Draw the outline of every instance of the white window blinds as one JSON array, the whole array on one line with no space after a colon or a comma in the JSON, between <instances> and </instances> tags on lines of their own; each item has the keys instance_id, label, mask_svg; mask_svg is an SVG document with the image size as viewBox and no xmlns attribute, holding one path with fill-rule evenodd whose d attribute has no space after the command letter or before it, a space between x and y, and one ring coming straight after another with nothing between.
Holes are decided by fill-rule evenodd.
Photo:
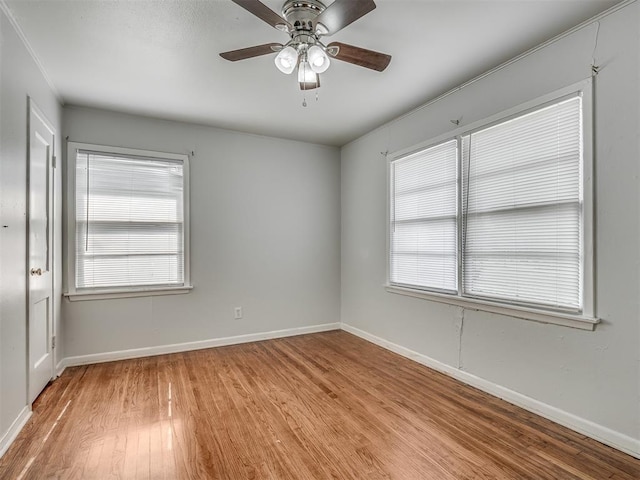
<instances>
[{"instance_id":1,"label":"white window blinds","mask_svg":"<svg viewBox=\"0 0 640 480\"><path fill-rule=\"evenodd\" d=\"M522 304L532 304L577 311L582 308L581 284L582 274L582 134L581 98L577 96L466 136L463 140L463 294L473 296Z\"/></svg>"},{"instance_id":2,"label":"white window blinds","mask_svg":"<svg viewBox=\"0 0 640 480\"><path fill-rule=\"evenodd\" d=\"M76 288L85 289L111 287L184 286L184 251L184 185L184 162L177 160L133 156L78 150L76 156L76 174L75 237L76 267L75 276Z\"/></svg>"},{"instance_id":3,"label":"white window blinds","mask_svg":"<svg viewBox=\"0 0 640 480\"><path fill-rule=\"evenodd\" d=\"M390 282L394 284L417 286L426 289L453 292L457 292L457 140L452 140L395 160L391 165L391 182Z\"/></svg>"}]
</instances>

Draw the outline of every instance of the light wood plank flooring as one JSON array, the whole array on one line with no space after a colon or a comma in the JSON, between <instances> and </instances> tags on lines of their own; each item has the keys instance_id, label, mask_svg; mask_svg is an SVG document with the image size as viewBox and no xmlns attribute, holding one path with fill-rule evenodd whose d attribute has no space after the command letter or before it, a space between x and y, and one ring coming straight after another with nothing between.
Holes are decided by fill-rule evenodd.
<instances>
[{"instance_id":1,"label":"light wood plank flooring","mask_svg":"<svg viewBox=\"0 0 640 480\"><path fill-rule=\"evenodd\" d=\"M71 368L45 390L35 404L32 418L0 462L0 479L16 479L380 479L640 479L640 461L346 333L337 331L213 349Z\"/></svg>"}]
</instances>

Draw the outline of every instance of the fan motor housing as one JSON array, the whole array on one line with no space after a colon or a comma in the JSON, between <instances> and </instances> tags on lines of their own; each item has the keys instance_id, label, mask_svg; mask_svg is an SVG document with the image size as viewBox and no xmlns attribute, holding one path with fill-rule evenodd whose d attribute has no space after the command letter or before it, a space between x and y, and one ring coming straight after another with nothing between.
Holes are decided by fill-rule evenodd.
<instances>
[{"instance_id":1,"label":"fan motor housing","mask_svg":"<svg viewBox=\"0 0 640 480\"><path fill-rule=\"evenodd\" d=\"M319 1L315 0L287 0L282 7L282 14L286 19L294 28L296 32L303 31L314 32L314 21L316 17L326 9L325 5Z\"/></svg>"}]
</instances>

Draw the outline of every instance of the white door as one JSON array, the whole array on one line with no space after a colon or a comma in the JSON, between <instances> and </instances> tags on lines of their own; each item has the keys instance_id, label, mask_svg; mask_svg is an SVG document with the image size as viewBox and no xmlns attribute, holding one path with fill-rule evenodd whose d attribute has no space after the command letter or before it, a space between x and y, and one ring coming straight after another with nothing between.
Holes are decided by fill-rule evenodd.
<instances>
[{"instance_id":1,"label":"white door","mask_svg":"<svg viewBox=\"0 0 640 480\"><path fill-rule=\"evenodd\" d=\"M28 196L28 319L29 403L32 403L52 378L54 373L52 303L53 299L52 250L52 220L53 178L54 132L51 126L31 99L29 99Z\"/></svg>"}]
</instances>

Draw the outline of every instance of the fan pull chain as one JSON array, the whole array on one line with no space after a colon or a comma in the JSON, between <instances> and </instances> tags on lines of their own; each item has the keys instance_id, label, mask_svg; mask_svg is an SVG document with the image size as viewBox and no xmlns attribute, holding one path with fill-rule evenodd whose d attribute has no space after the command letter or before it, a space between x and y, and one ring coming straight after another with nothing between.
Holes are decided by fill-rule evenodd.
<instances>
[{"instance_id":1,"label":"fan pull chain","mask_svg":"<svg viewBox=\"0 0 640 480\"><path fill-rule=\"evenodd\" d=\"M302 91L303 89L303 107L307 107L306 96L306 82L307 78L306 71L306 61L301 63L303 75L303 82L302 87L303 85ZM306 59L306 55L302 58Z\"/></svg>"}]
</instances>

